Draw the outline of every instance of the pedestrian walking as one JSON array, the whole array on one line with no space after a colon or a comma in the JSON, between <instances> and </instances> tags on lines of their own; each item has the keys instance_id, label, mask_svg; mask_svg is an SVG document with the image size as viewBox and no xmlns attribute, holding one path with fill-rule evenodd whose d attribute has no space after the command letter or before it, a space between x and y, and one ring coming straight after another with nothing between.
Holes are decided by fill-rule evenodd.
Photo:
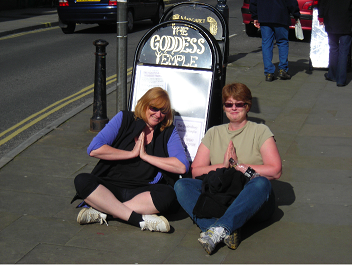
<instances>
[{"instance_id":1,"label":"pedestrian walking","mask_svg":"<svg viewBox=\"0 0 352 265\"><path fill-rule=\"evenodd\" d=\"M319 0L318 4L319 20L320 24L325 26L325 30L328 34L329 52L329 72L324 74L326 80L336 82L337 86L341 87L346 85L348 56L350 56L350 52L352 39L352 0Z\"/></svg>"},{"instance_id":2,"label":"pedestrian walking","mask_svg":"<svg viewBox=\"0 0 352 265\"><path fill-rule=\"evenodd\" d=\"M279 73L278 77L283 80L292 79L288 71L288 62L289 42L288 38L289 32L289 27L291 24L290 14L292 14L296 21L300 18L300 12L297 0L251 0L249 9L252 15L255 27L260 28L262 37L262 49L264 68L264 73L267 81L272 82L275 78L275 67L273 63L272 64L274 39L275 39L279 50Z\"/></svg>"}]
</instances>

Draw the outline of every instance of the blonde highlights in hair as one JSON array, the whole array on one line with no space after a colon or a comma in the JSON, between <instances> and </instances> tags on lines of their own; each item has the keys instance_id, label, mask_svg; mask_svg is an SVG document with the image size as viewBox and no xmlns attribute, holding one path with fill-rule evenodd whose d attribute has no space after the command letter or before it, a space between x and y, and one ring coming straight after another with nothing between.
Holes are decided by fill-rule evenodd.
<instances>
[{"instance_id":1,"label":"blonde highlights in hair","mask_svg":"<svg viewBox=\"0 0 352 265\"><path fill-rule=\"evenodd\" d=\"M163 131L165 128L170 126L173 122L173 115L170 100L167 91L166 91L160 87L155 87L150 89L139 99L135 108L134 114L136 119L138 118L143 119L147 123L146 112L149 107L153 107L164 110L162 112L166 112L165 116L161 124L160 131Z\"/></svg>"}]
</instances>

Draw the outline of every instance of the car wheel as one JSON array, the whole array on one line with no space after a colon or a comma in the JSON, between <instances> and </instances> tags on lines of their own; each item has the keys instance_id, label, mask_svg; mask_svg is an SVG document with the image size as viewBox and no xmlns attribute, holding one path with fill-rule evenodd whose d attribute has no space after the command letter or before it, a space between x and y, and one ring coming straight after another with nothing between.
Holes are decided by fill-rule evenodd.
<instances>
[{"instance_id":1,"label":"car wheel","mask_svg":"<svg viewBox=\"0 0 352 265\"><path fill-rule=\"evenodd\" d=\"M68 22L67 27L63 27L61 28L63 32L63 33L67 34L71 34L74 33L76 25L76 23L69 23Z\"/></svg>"},{"instance_id":2,"label":"car wheel","mask_svg":"<svg viewBox=\"0 0 352 265\"><path fill-rule=\"evenodd\" d=\"M159 3L158 9L157 13L152 20L154 24L158 24L160 20L161 16L162 17L164 13L164 5L163 7L162 3Z\"/></svg>"},{"instance_id":3,"label":"car wheel","mask_svg":"<svg viewBox=\"0 0 352 265\"><path fill-rule=\"evenodd\" d=\"M128 10L127 17L127 26L128 32L132 32L134 27L134 18L133 14L131 10Z\"/></svg>"},{"instance_id":4,"label":"car wheel","mask_svg":"<svg viewBox=\"0 0 352 265\"><path fill-rule=\"evenodd\" d=\"M253 23L248 23L250 24L245 24L245 27L246 33L249 37L253 37L257 36L258 30L254 25Z\"/></svg>"}]
</instances>

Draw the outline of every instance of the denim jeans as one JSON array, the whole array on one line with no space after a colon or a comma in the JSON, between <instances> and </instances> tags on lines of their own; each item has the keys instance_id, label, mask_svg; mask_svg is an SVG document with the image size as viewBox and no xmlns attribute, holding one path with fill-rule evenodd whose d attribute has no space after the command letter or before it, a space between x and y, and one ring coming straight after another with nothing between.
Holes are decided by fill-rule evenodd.
<instances>
[{"instance_id":1,"label":"denim jeans","mask_svg":"<svg viewBox=\"0 0 352 265\"><path fill-rule=\"evenodd\" d=\"M328 77L332 80L336 81L337 84L341 85L345 85L346 83L347 71L347 67L348 57L351 45L352 37L351 35L347 35L333 34L328 33L329 49L329 66Z\"/></svg>"},{"instance_id":2,"label":"denim jeans","mask_svg":"<svg viewBox=\"0 0 352 265\"><path fill-rule=\"evenodd\" d=\"M270 73L274 74L275 70L275 66L272 62L273 56L273 52L274 38L278 47L279 53L279 69L282 69L287 72L288 70L288 61L289 43L288 39L289 27L281 25L273 24L261 24L260 28L262 37L262 49L264 68L264 74L266 75Z\"/></svg>"},{"instance_id":3,"label":"denim jeans","mask_svg":"<svg viewBox=\"0 0 352 265\"><path fill-rule=\"evenodd\" d=\"M264 221L270 218L274 212L275 208L275 200L270 181L263 177L258 177L249 181L238 196L228 208L225 213L221 218L198 218L193 215L193 209L201 193L202 181L197 179L184 178L177 181L174 187L179 203L203 232L207 231L210 228L220 226L225 228L230 235L232 233L237 229L243 226L247 220L251 218L255 221Z\"/></svg>"}]
</instances>

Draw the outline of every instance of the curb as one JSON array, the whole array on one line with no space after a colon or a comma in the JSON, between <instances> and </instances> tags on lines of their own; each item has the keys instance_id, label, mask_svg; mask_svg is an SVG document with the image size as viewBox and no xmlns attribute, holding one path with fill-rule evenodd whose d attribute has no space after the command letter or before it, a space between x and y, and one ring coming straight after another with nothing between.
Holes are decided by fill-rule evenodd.
<instances>
[{"instance_id":1,"label":"curb","mask_svg":"<svg viewBox=\"0 0 352 265\"><path fill-rule=\"evenodd\" d=\"M30 146L35 143L44 136L48 134L65 122L81 112L87 108L93 105L92 99L86 99L88 100L65 115L59 118L26 140L20 144L15 148L8 153L7 153L2 157L0 159L0 169L5 166L10 162L18 155ZM107 87L106 92L107 96L116 91L116 83L113 83L111 86ZM127 79L127 86L129 87L131 80L131 75Z\"/></svg>"},{"instance_id":2,"label":"curb","mask_svg":"<svg viewBox=\"0 0 352 265\"><path fill-rule=\"evenodd\" d=\"M59 118L41 130L36 133L20 144L8 153L4 155L4 156L0 158L0 169L6 165L11 161L18 155L30 146L35 143L44 136L48 134L52 131L71 118L81 112L85 109L93 105L92 99L89 99L65 115ZM108 95L116 90L116 84L115 84L108 88L106 94Z\"/></svg>"},{"instance_id":3,"label":"curb","mask_svg":"<svg viewBox=\"0 0 352 265\"><path fill-rule=\"evenodd\" d=\"M46 28L54 27L59 25L59 22L48 22L44 23L36 25L25 27L11 30L2 32L0 32L0 37L2 37L14 34L21 33L26 32L24 31L29 31Z\"/></svg>"}]
</instances>

